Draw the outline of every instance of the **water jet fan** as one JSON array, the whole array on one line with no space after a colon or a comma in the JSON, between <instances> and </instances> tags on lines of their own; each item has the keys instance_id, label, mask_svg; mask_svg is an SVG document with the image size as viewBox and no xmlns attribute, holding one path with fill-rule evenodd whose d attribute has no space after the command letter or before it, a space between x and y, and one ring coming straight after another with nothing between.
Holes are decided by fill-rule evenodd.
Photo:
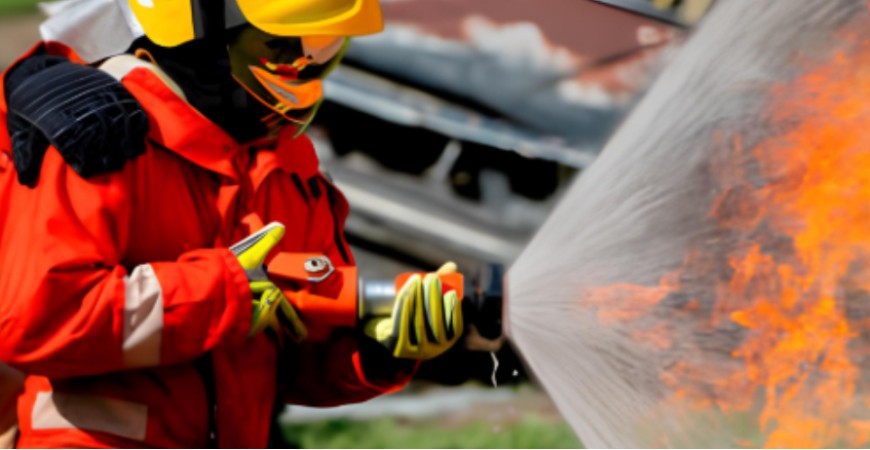
<instances>
[{"instance_id":1,"label":"water jet fan","mask_svg":"<svg viewBox=\"0 0 870 450\"><path fill-rule=\"evenodd\" d=\"M506 331L586 447L776 447L867 446L870 440L870 145L870 4L865 1L720 0L692 37L592 165L571 187L557 208L507 274Z\"/></svg>"}]
</instances>

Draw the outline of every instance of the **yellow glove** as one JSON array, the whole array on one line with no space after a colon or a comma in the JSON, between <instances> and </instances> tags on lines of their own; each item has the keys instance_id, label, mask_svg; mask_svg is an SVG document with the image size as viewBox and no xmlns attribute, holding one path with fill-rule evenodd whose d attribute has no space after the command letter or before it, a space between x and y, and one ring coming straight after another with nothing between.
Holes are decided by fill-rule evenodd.
<instances>
[{"instance_id":1,"label":"yellow glove","mask_svg":"<svg viewBox=\"0 0 870 450\"><path fill-rule=\"evenodd\" d=\"M463 320L461 304L455 291L443 293L439 275L456 272L456 265L449 261L436 272L427 274L423 278L418 273L410 277L397 294L391 318L374 318L366 324L365 333L387 347L395 357L424 360L439 356L457 342L463 331Z\"/></svg>"},{"instance_id":2,"label":"yellow glove","mask_svg":"<svg viewBox=\"0 0 870 450\"><path fill-rule=\"evenodd\" d=\"M280 288L268 279L264 265L264 261L271 250L278 244L285 232L285 228L281 223L273 222L229 248L236 256L248 275L249 285L253 295L253 312L250 336L260 332L269 327L276 331L285 333L296 342L303 340L307 334L307 330L293 306L288 300Z\"/></svg>"}]
</instances>

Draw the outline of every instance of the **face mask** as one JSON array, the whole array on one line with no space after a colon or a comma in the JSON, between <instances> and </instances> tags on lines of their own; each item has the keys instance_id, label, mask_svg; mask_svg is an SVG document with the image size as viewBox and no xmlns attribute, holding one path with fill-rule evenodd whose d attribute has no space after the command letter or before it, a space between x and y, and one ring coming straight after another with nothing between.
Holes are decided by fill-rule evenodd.
<instances>
[{"instance_id":1,"label":"face mask","mask_svg":"<svg viewBox=\"0 0 870 450\"><path fill-rule=\"evenodd\" d=\"M323 79L340 62L349 41L345 36L330 36L285 37L268 34L250 25L235 28L227 41L233 77L246 91L260 102L295 125L301 134L308 126L323 99Z\"/></svg>"}]
</instances>

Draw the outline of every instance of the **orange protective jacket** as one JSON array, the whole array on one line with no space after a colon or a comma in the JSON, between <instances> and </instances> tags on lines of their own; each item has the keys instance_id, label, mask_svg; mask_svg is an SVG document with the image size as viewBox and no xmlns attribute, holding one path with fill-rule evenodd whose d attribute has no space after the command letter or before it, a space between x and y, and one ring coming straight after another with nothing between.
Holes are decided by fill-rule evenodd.
<instances>
[{"instance_id":1,"label":"orange protective jacket","mask_svg":"<svg viewBox=\"0 0 870 450\"><path fill-rule=\"evenodd\" d=\"M354 264L341 230L349 208L340 192L320 174L313 146L307 138L284 133L275 142L242 146L192 108L147 68L136 68L123 77L123 83L140 102L152 119L147 151L117 172L83 179L68 166L56 150L48 149L36 189L19 186L11 159L4 103L0 103L0 346L0 360L28 374L18 405L19 447L206 447L210 418L206 379L213 378L216 412L212 417L219 447L266 447L275 397L294 404L329 406L361 401L401 387L410 379L412 370L402 363L367 380L362 368L370 343L354 329L339 329L326 341L280 346L266 333L250 338L251 297L245 273L227 247L273 220L288 227L280 251L326 254L337 267ZM48 51L72 56L65 47L48 45ZM213 375L203 376L202 360Z\"/></svg>"}]
</instances>

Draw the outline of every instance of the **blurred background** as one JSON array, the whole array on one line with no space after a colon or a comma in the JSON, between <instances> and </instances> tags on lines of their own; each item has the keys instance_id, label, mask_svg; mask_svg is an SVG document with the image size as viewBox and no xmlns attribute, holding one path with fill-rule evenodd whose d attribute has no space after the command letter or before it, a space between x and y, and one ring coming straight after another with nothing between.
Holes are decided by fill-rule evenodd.
<instances>
[{"instance_id":1,"label":"blurred background","mask_svg":"<svg viewBox=\"0 0 870 450\"><path fill-rule=\"evenodd\" d=\"M570 181L593 161L607 139L714 0L381 0L388 26L382 34L354 40L343 63L326 82L327 98L309 135L314 139L324 170L331 174L352 205L346 231L364 278L388 279L400 272L432 269L451 259L472 278L493 265L509 266L545 219ZM358 405L324 409L290 407L280 416L284 442L276 438L275 446L366 448L468 447L481 448L573 448L581 445L509 343L490 354L470 335L465 344L424 365L417 380L401 392ZM0 5L0 67L6 67L37 41L41 17L34 0L1 0Z\"/></svg>"}]
</instances>

